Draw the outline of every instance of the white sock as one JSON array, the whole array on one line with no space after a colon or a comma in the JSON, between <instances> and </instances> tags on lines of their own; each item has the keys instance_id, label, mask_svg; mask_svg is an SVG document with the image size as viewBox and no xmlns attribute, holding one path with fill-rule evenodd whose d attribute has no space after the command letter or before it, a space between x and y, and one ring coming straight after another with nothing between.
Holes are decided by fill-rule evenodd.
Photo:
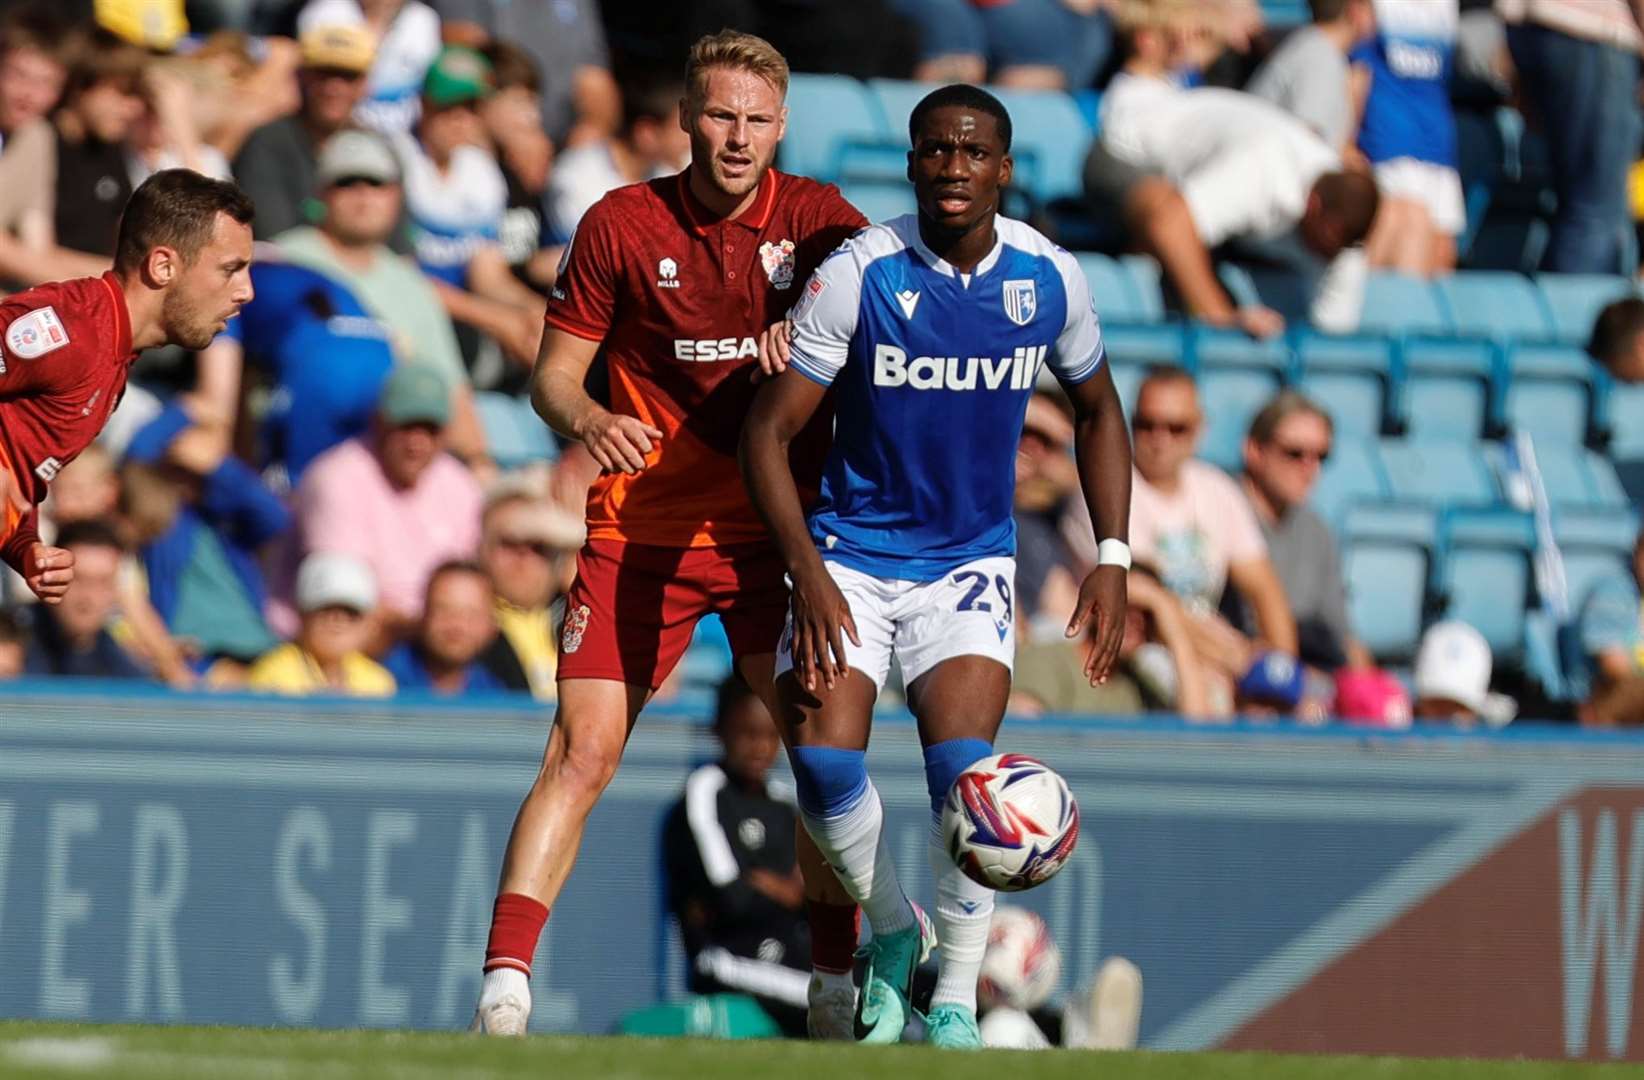
<instances>
[{"instance_id":1,"label":"white sock","mask_svg":"<svg viewBox=\"0 0 1644 1080\"><path fill-rule=\"evenodd\" d=\"M895 868L883 835L883 811L877 791L870 779L858 801L841 813L824 818L802 813L806 828L845 889L863 909L876 936L903 931L914 925L911 907L897 879Z\"/></svg>"},{"instance_id":2,"label":"white sock","mask_svg":"<svg viewBox=\"0 0 1644 1080\"><path fill-rule=\"evenodd\" d=\"M941 947L937 954L939 963L937 983L931 999L931 1008L943 1004L958 1004L974 1012L976 1008L976 986L987 946L995 893L968 878L950 858L941 840L939 818L932 821L927 848L928 859L935 878L936 905L933 914Z\"/></svg>"},{"instance_id":3,"label":"white sock","mask_svg":"<svg viewBox=\"0 0 1644 1080\"><path fill-rule=\"evenodd\" d=\"M528 975L516 968L503 966L485 972L479 1005L482 1011L507 996L514 996L522 1002L525 1009L529 1013L531 1006L531 998Z\"/></svg>"}]
</instances>

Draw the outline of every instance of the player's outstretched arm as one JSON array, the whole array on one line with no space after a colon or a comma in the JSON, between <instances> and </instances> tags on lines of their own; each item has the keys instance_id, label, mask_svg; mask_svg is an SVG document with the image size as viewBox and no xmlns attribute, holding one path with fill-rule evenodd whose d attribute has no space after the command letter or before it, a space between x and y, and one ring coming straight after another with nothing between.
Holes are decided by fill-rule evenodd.
<instances>
[{"instance_id":1,"label":"player's outstretched arm","mask_svg":"<svg viewBox=\"0 0 1644 1080\"><path fill-rule=\"evenodd\" d=\"M1075 446L1080 482L1097 538L1128 541L1132 459L1122 406L1105 361L1089 379L1068 388L1076 413ZM1099 565L1085 577L1067 633L1070 638L1076 636L1094 620L1091 645L1084 671L1093 685L1105 681L1118 657L1123 638L1127 595L1127 569L1114 565Z\"/></svg>"},{"instance_id":2,"label":"player's outstretched arm","mask_svg":"<svg viewBox=\"0 0 1644 1080\"><path fill-rule=\"evenodd\" d=\"M614 414L592 399L585 388L586 375L601 343L551 327L545 331L532 376L532 404L536 411L554 431L582 442L602 468L612 472L637 473L645 468L647 456L662 437L662 431L636 418Z\"/></svg>"},{"instance_id":3,"label":"player's outstretched arm","mask_svg":"<svg viewBox=\"0 0 1644 1080\"><path fill-rule=\"evenodd\" d=\"M816 691L818 674L829 689L848 672L843 641L847 634L854 645L861 645L847 601L828 572L809 534L801 501L789 463L789 445L816 412L827 389L793 369L768 379L759 390L743 426L738 458L751 500L768 526L793 582L792 610L794 635L792 649L796 676L808 691Z\"/></svg>"}]
</instances>

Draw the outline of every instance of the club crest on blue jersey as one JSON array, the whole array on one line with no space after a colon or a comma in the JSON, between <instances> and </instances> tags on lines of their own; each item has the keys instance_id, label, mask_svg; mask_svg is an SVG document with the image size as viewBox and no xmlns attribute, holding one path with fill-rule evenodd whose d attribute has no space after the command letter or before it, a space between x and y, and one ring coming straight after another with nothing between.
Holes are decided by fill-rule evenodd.
<instances>
[{"instance_id":1,"label":"club crest on blue jersey","mask_svg":"<svg viewBox=\"0 0 1644 1080\"><path fill-rule=\"evenodd\" d=\"M1034 280L1028 279L1015 279L1005 281L1002 288L1004 309L1008 318L1015 324L1024 326L1031 322L1037 310L1037 298Z\"/></svg>"}]
</instances>

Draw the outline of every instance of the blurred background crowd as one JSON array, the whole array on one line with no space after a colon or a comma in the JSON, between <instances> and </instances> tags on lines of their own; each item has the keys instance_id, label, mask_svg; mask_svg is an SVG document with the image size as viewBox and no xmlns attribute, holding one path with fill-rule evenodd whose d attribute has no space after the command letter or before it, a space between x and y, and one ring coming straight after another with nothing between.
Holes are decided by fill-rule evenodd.
<instances>
[{"instance_id":1,"label":"blurred background crowd","mask_svg":"<svg viewBox=\"0 0 1644 1080\"><path fill-rule=\"evenodd\" d=\"M1643 551L1615 463L1626 423L1600 408L1644 376L1644 301L1636 297L1641 7L1628 0L701 0L662 5L602 0L0 0L0 284L9 289L105 269L124 197L153 170L179 165L238 180L257 202L256 298L226 335L201 353L148 352L103 439L57 477L43 520L78 562L76 584L60 608L36 608L15 580L0 595L0 675L84 675L288 693L554 693L556 607L572 574L593 463L544 429L522 397L559 258L582 213L610 188L680 170L690 150L677 121L684 54L695 37L729 24L768 36L797 71L783 167L835 180L874 219L909 208L894 132L929 81L986 81L1000 88L1017 119L1022 166L1011 209L1083 253L1134 429L1136 465L1130 619L1121 674L1097 689L1080 678L1081 646L1059 632L1096 549L1076 491L1070 413L1053 384L1033 399L1018 459L1020 643L1013 705L1020 714L1170 712L1198 722L1259 714L1311 722L1504 724L1519 712L1606 725L1644 719ZM1424 402L1410 328L1374 324L1377 311L1440 295L1427 336L1463 339L1472 307L1446 293L1457 270L1572 276L1577 344L1535 283L1559 364L1578 352L1579 431L1540 452L1574 454L1585 481L1614 487L1602 572L1571 586L1554 628L1559 693L1536 674L1525 613L1537 608L1536 538L1516 548L1526 578L1510 633L1434 604L1451 481L1412 434L1456 435L1467 461L1490 459L1481 503L1543 523L1495 457L1514 449L1506 406L1517 343L1488 334L1482 370L1435 367L1438 396ZM1334 454L1358 462L1384 494L1412 452L1437 490L1413 528L1422 571L1384 579L1320 491ZM709 689L725 673L728 651L710 624L674 682ZM1361 344L1373 361L1313 379L1318 342ZM1396 636L1363 622L1399 591L1415 622Z\"/></svg>"}]
</instances>

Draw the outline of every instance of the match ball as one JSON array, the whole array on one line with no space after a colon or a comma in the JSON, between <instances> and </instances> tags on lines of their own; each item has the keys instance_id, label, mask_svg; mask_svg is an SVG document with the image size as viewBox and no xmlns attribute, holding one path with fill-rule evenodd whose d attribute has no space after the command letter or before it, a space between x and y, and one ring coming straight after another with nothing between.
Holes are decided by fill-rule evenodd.
<instances>
[{"instance_id":1,"label":"match ball","mask_svg":"<svg viewBox=\"0 0 1644 1080\"><path fill-rule=\"evenodd\" d=\"M1065 781L1047 765L1027 755L1006 753L983 759L962 772L949 791L942 813L942 839L948 854L967 876L985 887L1010 893L1038 886L1055 875L1070 857L1078 839L1079 819L1078 807Z\"/></svg>"}]
</instances>

